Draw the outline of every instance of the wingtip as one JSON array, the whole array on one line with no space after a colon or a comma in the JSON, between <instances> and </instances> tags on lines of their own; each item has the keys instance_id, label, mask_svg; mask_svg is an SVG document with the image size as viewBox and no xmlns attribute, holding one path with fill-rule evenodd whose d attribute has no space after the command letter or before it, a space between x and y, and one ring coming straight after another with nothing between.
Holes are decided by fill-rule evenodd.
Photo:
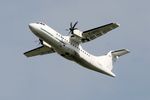
<instances>
[{"instance_id":1,"label":"wingtip","mask_svg":"<svg viewBox=\"0 0 150 100\"><path fill-rule=\"evenodd\" d=\"M115 23L119 28L120 24L118 23Z\"/></svg>"},{"instance_id":2,"label":"wingtip","mask_svg":"<svg viewBox=\"0 0 150 100\"><path fill-rule=\"evenodd\" d=\"M130 50L128 49L123 49L127 51L127 53L130 53Z\"/></svg>"},{"instance_id":3,"label":"wingtip","mask_svg":"<svg viewBox=\"0 0 150 100\"><path fill-rule=\"evenodd\" d=\"M25 57L28 57L26 58L31 57L27 55L27 53L26 51L25 53L23 53Z\"/></svg>"},{"instance_id":4,"label":"wingtip","mask_svg":"<svg viewBox=\"0 0 150 100\"><path fill-rule=\"evenodd\" d=\"M127 49L127 52L130 53L130 50Z\"/></svg>"},{"instance_id":5,"label":"wingtip","mask_svg":"<svg viewBox=\"0 0 150 100\"><path fill-rule=\"evenodd\" d=\"M111 73L111 77L115 78L117 76L113 73Z\"/></svg>"}]
</instances>

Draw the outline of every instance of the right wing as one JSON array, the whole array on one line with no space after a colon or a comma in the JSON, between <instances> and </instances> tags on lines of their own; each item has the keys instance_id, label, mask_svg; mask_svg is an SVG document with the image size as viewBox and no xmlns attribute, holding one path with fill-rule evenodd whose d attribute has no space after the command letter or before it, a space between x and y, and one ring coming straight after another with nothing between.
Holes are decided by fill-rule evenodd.
<instances>
[{"instance_id":1,"label":"right wing","mask_svg":"<svg viewBox=\"0 0 150 100\"><path fill-rule=\"evenodd\" d=\"M37 48L36 48L32 50L26 52L23 54L27 57L30 57L39 55L43 55L53 53L55 52L53 48L52 47L42 46Z\"/></svg>"},{"instance_id":2,"label":"right wing","mask_svg":"<svg viewBox=\"0 0 150 100\"><path fill-rule=\"evenodd\" d=\"M119 27L119 25L115 23L112 23L102 26L92 29L85 31L82 33L83 38L82 39L82 43L84 43L95 39L101 36L114 29L118 27Z\"/></svg>"}]
</instances>

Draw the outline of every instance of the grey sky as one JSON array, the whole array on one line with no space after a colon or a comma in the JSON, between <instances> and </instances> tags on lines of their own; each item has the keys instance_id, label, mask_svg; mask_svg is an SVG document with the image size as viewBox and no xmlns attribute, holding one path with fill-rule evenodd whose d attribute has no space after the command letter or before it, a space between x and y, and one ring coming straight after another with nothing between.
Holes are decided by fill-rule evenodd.
<instances>
[{"instance_id":1,"label":"grey sky","mask_svg":"<svg viewBox=\"0 0 150 100\"><path fill-rule=\"evenodd\" d=\"M1 48L0 53L1 57L0 68L0 100L70 100L142 100L150 100L150 76L149 72L150 68L150 62L148 61L150 56L150 48L149 44L150 32L149 28L150 24L150 15L149 11L150 7L150 0L78 0L43 0L39 1L35 0L26 0L22 1L18 0L1 0L0 7L0 23L1 31L0 42ZM87 29L92 28L112 22L118 22L121 26L106 35L88 43L83 45L86 50L95 55L101 55L108 52L108 51L123 48L128 48L131 52L131 53L121 58L114 66L114 73L118 76L115 78L111 78L96 72L86 69L55 54L54 54L27 59L22 53L33 48L37 47L37 43L33 42L38 39L32 34L28 28L28 23L33 22L40 21L44 22L59 32L64 35L68 33L64 30L68 28L71 21L75 22L75 21L79 20L78 28L83 31Z\"/></svg>"}]
</instances>

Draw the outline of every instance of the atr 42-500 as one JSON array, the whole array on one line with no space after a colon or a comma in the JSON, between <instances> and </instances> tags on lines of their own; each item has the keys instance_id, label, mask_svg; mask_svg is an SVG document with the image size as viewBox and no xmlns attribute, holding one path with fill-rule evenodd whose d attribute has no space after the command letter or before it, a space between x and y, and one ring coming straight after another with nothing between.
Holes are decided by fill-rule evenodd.
<instances>
[{"instance_id":1,"label":"atr 42-500","mask_svg":"<svg viewBox=\"0 0 150 100\"><path fill-rule=\"evenodd\" d=\"M121 56L125 54L129 53L129 51L125 49L115 50L117 51L111 51L109 52L105 55L99 56L95 56L89 53L82 48L81 44L84 43L88 42L97 38L118 27L119 27L119 25L115 23L111 23L106 25L95 28L85 31L82 32L76 28L77 22L74 24L70 23L70 28L68 29L70 34L71 35L63 36L47 25L43 23L39 22L35 22L37 23L30 23L29 26L30 30L38 37L40 42L42 46L24 53L27 57L30 57L39 55L43 55L53 53L57 53L65 58L75 62L83 66L84 67L94 71L102 73L110 76L115 77L115 75L112 71L113 67L113 62Z\"/></svg>"}]
</instances>

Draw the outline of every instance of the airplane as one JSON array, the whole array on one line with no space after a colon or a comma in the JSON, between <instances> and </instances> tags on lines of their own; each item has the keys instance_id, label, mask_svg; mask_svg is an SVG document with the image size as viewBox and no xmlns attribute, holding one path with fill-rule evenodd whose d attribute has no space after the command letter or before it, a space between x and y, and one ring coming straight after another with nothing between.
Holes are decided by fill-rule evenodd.
<instances>
[{"instance_id":1,"label":"airplane","mask_svg":"<svg viewBox=\"0 0 150 100\"><path fill-rule=\"evenodd\" d=\"M32 50L26 52L23 54L27 57L31 57L41 55L49 54L53 53L57 53L63 57L71 61L73 61L86 68L92 70L109 76L113 77L117 76L112 72L113 67L113 63L121 56L126 54L130 52L130 51L126 49L122 49L108 52L108 53L101 56L95 56L89 53L82 48L81 44L83 44L95 39L120 26L116 23L112 23L104 25L99 27L84 31L83 32L79 30L75 27L78 23L79 22L75 22L74 25L71 21L70 26L69 30L68 28L69 34L69 35L64 36L59 33L44 23L40 22L34 22L36 23L31 23L29 24L29 28L39 39L41 46Z\"/></svg>"}]
</instances>

